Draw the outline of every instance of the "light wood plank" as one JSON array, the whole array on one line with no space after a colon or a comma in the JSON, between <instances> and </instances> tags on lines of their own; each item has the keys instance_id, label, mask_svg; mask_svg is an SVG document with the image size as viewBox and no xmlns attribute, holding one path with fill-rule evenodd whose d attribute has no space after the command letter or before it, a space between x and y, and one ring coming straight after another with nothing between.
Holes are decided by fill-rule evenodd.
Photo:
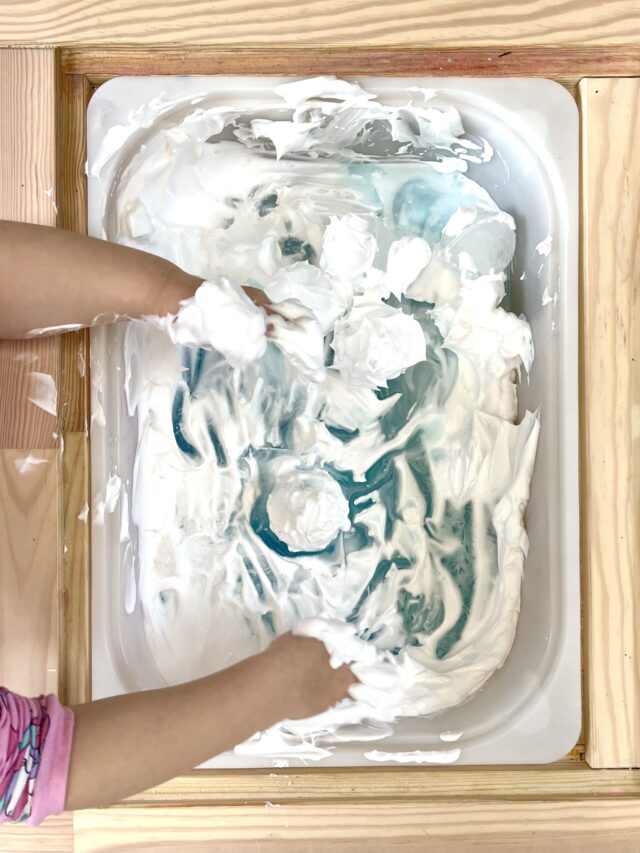
<instances>
[{"instance_id":1,"label":"light wood plank","mask_svg":"<svg viewBox=\"0 0 640 853\"><path fill-rule=\"evenodd\" d=\"M0 218L50 225L56 225L56 132L55 105L57 85L57 61L53 50L2 49L0 53ZM56 337L45 340L13 341L0 341L0 448L56 447L57 419L26 400L29 373L33 371L50 373L58 383L60 374L59 341Z\"/></svg>"},{"instance_id":2,"label":"light wood plank","mask_svg":"<svg viewBox=\"0 0 640 853\"><path fill-rule=\"evenodd\" d=\"M59 457L55 448L60 420L27 401L29 372L49 373L60 388L60 347L57 338L19 342L0 342L0 447L9 448L0 452L0 683L29 694L55 690L57 679L57 576L59 551ZM56 150L56 121L57 63L54 50L0 50L0 217L55 226ZM18 474L14 460L28 455L29 450L46 461L24 475Z\"/></svg>"},{"instance_id":3,"label":"light wood plank","mask_svg":"<svg viewBox=\"0 0 640 853\"><path fill-rule=\"evenodd\" d=\"M153 51L140 47L110 47L72 48L62 50L61 61L66 76L84 75L95 86L114 76L146 74L217 74L244 75L249 68L251 74L302 76L329 74L351 77L364 75L425 76L546 76L561 82L573 93L579 79L585 76L632 76L640 74L640 47L634 46L607 49L588 47L547 48L543 47L476 48L467 46L463 48L365 47L350 48L330 47L281 48L274 45L268 49L251 47L234 48L193 46L186 50L182 47L156 47Z\"/></svg>"},{"instance_id":4,"label":"light wood plank","mask_svg":"<svg viewBox=\"0 0 640 853\"><path fill-rule=\"evenodd\" d=\"M583 173L583 362L582 366L584 442L583 447L584 556L587 587L586 614L587 688L588 702L587 761L594 767L638 766L640 762L640 282L640 150L637 144L640 132L640 79L603 80L594 79L581 82Z\"/></svg>"},{"instance_id":5,"label":"light wood plank","mask_svg":"<svg viewBox=\"0 0 640 853\"><path fill-rule=\"evenodd\" d=\"M58 504L60 483L58 450L38 450L32 454L44 461L25 473L18 472L15 462L26 457L24 451L0 450L0 558L1 584L0 607L0 682L19 692L29 695L55 691L57 683L57 558L59 551L59 509Z\"/></svg>"},{"instance_id":6,"label":"light wood plank","mask_svg":"<svg viewBox=\"0 0 640 853\"><path fill-rule=\"evenodd\" d=\"M87 203L85 165L87 156L86 149L86 108L93 89L84 75L64 73L61 79L61 97L59 107L59 166L58 170L59 226L65 229L85 234L87 230ZM61 351L63 408L62 413L62 429L64 433L87 431L89 411L89 331L85 329L62 336Z\"/></svg>"},{"instance_id":7,"label":"light wood plank","mask_svg":"<svg viewBox=\"0 0 640 853\"><path fill-rule=\"evenodd\" d=\"M74 705L91 699L90 582L89 560L90 532L89 519L83 521L78 517L89 502L89 453L87 436L82 432L65 434L62 462L62 520L64 541L60 589L59 684L58 691L63 704Z\"/></svg>"},{"instance_id":8,"label":"light wood plank","mask_svg":"<svg viewBox=\"0 0 640 853\"><path fill-rule=\"evenodd\" d=\"M57 81L56 53L52 50L5 49L0 52L0 217L45 225L56 225L55 97Z\"/></svg>"},{"instance_id":9,"label":"light wood plank","mask_svg":"<svg viewBox=\"0 0 640 853\"><path fill-rule=\"evenodd\" d=\"M62 429L64 433L62 515L64 548L60 583L59 696L65 704L75 704L90 700L91 689L90 596L90 525L78 517L89 500L89 338L88 329L62 336ZM60 150L58 183L59 193L59 225L66 229L86 234L87 222L85 161L86 157L86 107L92 91L85 75L63 74L61 82L60 122L59 134Z\"/></svg>"},{"instance_id":10,"label":"light wood plank","mask_svg":"<svg viewBox=\"0 0 640 853\"><path fill-rule=\"evenodd\" d=\"M574 764L565 763L536 767L427 767L369 767L338 770L326 768L284 769L269 771L200 771L178 778L131 798L121 805L182 804L225 804L277 802L323 802L344 801L357 797L362 800L414 799L469 798L550 798L570 795L578 797L596 796L607 797L627 796L640 797L640 770L592 770L583 762Z\"/></svg>"},{"instance_id":11,"label":"light wood plank","mask_svg":"<svg viewBox=\"0 0 640 853\"><path fill-rule=\"evenodd\" d=\"M0 448L30 449L35 448L53 448L58 445L61 417L52 415L28 400L29 375L32 371L52 375L60 392L61 359L60 338L56 336L37 340L33 339L12 341L0 339Z\"/></svg>"},{"instance_id":12,"label":"light wood plank","mask_svg":"<svg viewBox=\"0 0 640 853\"><path fill-rule=\"evenodd\" d=\"M339 0L261 0L251 5L224 0L169 2L165 0L102 0L99 15L93 14L95 7L87 0L32 0L26 5L18 0L6 0L0 7L0 31L3 41L18 43L67 44L167 44L346 45L495 45L497 40L506 45L565 45L569 44L622 45L636 42L640 36L640 15L636 0L603 0L598 5L588 0L538 0L534 3L478 4L469 0L391 0L385 3L368 0L346 3Z\"/></svg>"},{"instance_id":13,"label":"light wood plank","mask_svg":"<svg viewBox=\"0 0 640 853\"><path fill-rule=\"evenodd\" d=\"M22 825L0 825L0 852L5 853L74 853L73 838L73 826L71 813L65 813L47 819L41 826L32 828Z\"/></svg>"},{"instance_id":14,"label":"light wood plank","mask_svg":"<svg viewBox=\"0 0 640 853\"><path fill-rule=\"evenodd\" d=\"M303 804L247 806L223 806L92 810L74 813L75 853L131 853L162 853L287 853L380 853L398 849L410 853L482 853L522 849L532 853L583 853L594 852L636 853L640 845L640 798L620 799L614 801L582 799L566 801L461 801L361 803Z\"/></svg>"},{"instance_id":15,"label":"light wood plank","mask_svg":"<svg viewBox=\"0 0 640 853\"><path fill-rule=\"evenodd\" d=\"M61 93L59 123L60 121L60 149L58 181L60 225L65 229L82 233L87 232L87 178L85 172L87 156L86 129L86 108L92 93L92 89L86 76L63 67L60 89Z\"/></svg>"},{"instance_id":16,"label":"light wood plank","mask_svg":"<svg viewBox=\"0 0 640 853\"><path fill-rule=\"evenodd\" d=\"M60 397L61 401L60 414L60 430L65 435L88 430L89 420L89 391L88 387L89 373L89 329L82 329L76 332L71 332L60 336L59 346L60 352Z\"/></svg>"}]
</instances>

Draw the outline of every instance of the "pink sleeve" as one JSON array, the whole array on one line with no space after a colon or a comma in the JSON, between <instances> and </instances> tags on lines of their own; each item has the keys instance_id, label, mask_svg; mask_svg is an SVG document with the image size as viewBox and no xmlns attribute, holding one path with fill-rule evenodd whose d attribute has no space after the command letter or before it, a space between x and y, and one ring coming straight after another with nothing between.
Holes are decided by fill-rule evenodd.
<instances>
[{"instance_id":1,"label":"pink sleeve","mask_svg":"<svg viewBox=\"0 0 640 853\"><path fill-rule=\"evenodd\" d=\"M20 696L0 687L0 823L6 820L16 822L25 821L36 826L49 815L60 813L64 807L74 722L73 711L63 707L53 695L31 699Z\"/></svg>"}]
</instances>

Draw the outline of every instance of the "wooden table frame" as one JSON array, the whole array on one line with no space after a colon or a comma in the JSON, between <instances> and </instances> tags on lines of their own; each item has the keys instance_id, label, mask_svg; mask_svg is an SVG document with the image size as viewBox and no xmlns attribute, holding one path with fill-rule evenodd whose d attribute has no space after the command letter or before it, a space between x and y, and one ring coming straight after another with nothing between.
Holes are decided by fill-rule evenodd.
<instances>
[{"instance_id":1,"label":"wooden table frame","mask_svg":"<svg viewBox=\"0 0 640 853\"><path fill-rule=\"evenodd\" d=\"M640 731L640 592L638 511L640 494L640 315L637 309L640 265L636 248L640 224L640 155L634 149L640 102L640 50L635 48L399 49L224 49L212 47L110 48L0 49L0 217L27 219L86 233L85 108L94 89L110 77L126 74L268 74L548 76L559 80L579 99L582 129L581 274L581 464L585 734L571 754L556 764L541 767L304 769L264 771L206 771L184 776L110 809L76 813L73 818L74 850L304 851L417 850L511 850L520 843L530 850L636 850L640 845L640 770ZM47 662L57 657L57 689L65 703L85 701L90 691L90 592L89 527L77 518L90 494L88 424L89 340L85 331L45 340L0 345L0 393L11 401L14 418L0 421L0 542L7 537L0 574L2 586L30 560L41 561L44 594L57 583L58 616L49 627ZM60 395L58 418L36 411L24 400L29 360L34 354L56 380ZM51 497L38 518L34 549L18 558L18 541L33 522L32 497L40 491ZM28 449L49 462L22 480L14 474L13 460ZM7 678L11 639L0 631L0 680ZM23 689L51 689L53 682L30 670ZM17 590L12 606L27 615L25 595Z\"/></svg>"}]
</instances>

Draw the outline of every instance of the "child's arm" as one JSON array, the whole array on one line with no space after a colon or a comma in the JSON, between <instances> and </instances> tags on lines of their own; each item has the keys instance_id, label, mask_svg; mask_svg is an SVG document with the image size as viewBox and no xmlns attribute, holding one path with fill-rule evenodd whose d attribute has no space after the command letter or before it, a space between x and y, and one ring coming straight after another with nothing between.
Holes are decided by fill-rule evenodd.
<instances>
[{"instance_id":1,"label":"child's arm","mask_svg":"<svg viewBox=\"0 0 640 853\"><path fill-rule=\"evenodd\" d=\"M180 301L193 295L202 279L188 274L168 261L149 253L101 240L54 228L0 220L0 338L19 338L32 330L74 324L86 326L111 320L117 315L136 317L147 314L163 315L176 312ZM262 304L265 297L253 288L245 288L251 298Z\"/></svg>"},{"instance_id":2,"label":"child's arm","mask_svg":"<svg viewBox=\"0 0 640 853\"><path fill-rule=\"evenodd\" d=\"M71 810L110 804L190 770L198 764L285 718L301 718L319 713L346 697L347 689L356 679L348 668L331 669L324 645L316 640L287 634L275 640L266 651L211 676L176 687L117 697L75 707L75 727L65 807Z\"/></svg>"},{"instance_id":3,"label":"child's arm","mask_svg":"<svg viewBox=\"0 0 640 853\"><path fill-rule=\"evenodd\" d=\"M0 220L0 339L21 337L33 329L72 324L91 325L96 317L111 319L116 315L139 316L145 314L164 314L176 311L181 300L193 295L201 280L184 272L171 263L154 255L105 241L54 228Z\"/></svg>"}]
</instances>

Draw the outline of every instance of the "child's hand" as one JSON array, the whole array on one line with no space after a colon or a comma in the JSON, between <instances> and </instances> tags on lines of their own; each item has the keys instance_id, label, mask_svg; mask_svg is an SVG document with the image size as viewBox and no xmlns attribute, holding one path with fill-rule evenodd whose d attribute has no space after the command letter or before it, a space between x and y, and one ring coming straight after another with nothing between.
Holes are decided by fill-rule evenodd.
<instances>
[{"instance_id":1,"label":"child's hand","mask_svg":"<svg viewBox=\"0 0 640 853\"><path fill-rule=\"evenodd\" d=\"M346 697L349 686L358 681L347 666L331 669L328 653L321 641L288 633L279 637L265 650L212 675L172 687L124 695L76 706L73 748L65 803L68 810L100 806L118 801L191 769L208 758L231 748L256 732L269 728L283 719L299 719L317 715Z\"/></svg>"},{"instance_id":2,"label":"child's hand","mask_svg":"<svg viewBox=\"0 0 640 853\"><path fill-rule=\"evenodd\" d=\"M181 302L193 297L197 289L203 282L203 278L190 275L171 265L166 279L158 285L158 290L156 297L155 313L160 315L173 314L177 312ZM271 306L267 293L258 288L247 286L243 286L244 293L260 308L269 313Z\"/></svg>"},{"instance_id":3,"label":"child's hand","mask_svg":"<svg viewBox=\"0 0 640 853\"><path fill-rule=\"evenodd\" d=\"M329 656L323 643L315 639L286 633L277 638L262 654L274 678L280 682L286 707L286 717L290 719L301 719L319 714L348 696L347 691L350 685L356 683L357 679L346 665L334 670L330 665Z\"/></svg>"},{"instance_id":4,"label":"child's hand","mask_svg":"<svg viewBox=\"0 0 640 853\"><path fill-rule=\"evenodd\" d=\"M269 313L272 307L269 298L265 292L261 289L249 286L243 286L243 289L246 295L260 308Z\"/></svg>"}]
</instances>

